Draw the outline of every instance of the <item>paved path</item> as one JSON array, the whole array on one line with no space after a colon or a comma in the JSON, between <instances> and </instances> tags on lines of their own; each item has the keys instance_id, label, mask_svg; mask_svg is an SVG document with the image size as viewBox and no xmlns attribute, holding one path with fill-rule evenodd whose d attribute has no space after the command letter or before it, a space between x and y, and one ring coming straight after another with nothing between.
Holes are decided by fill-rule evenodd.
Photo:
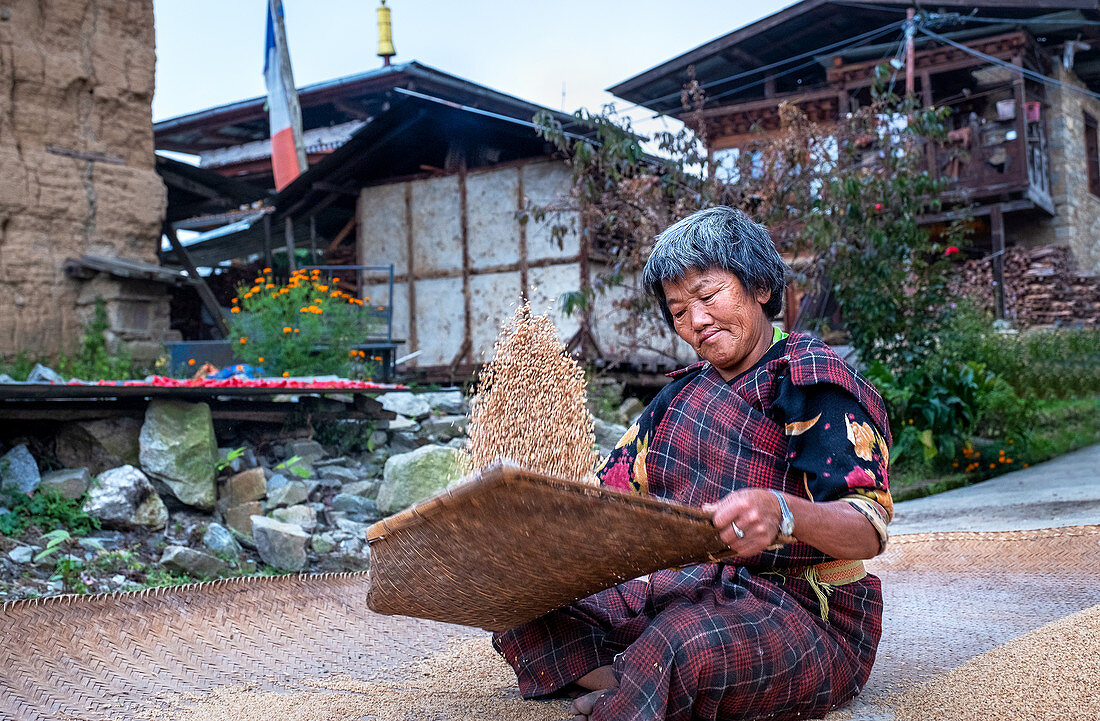
<instances>
[{"instance_id":1,"label":"paved path","mask_svg":"<svg viewBox=\"0 0 1100 721\"><path fill-rule=\"evenodd\" d=\"M894 521L890 524L890 535L945 531L1000 531L1100 524L1100 445L1093 445L1060 457L970 486L927 497L896 504Z\"/></svg>"}]
</instances>

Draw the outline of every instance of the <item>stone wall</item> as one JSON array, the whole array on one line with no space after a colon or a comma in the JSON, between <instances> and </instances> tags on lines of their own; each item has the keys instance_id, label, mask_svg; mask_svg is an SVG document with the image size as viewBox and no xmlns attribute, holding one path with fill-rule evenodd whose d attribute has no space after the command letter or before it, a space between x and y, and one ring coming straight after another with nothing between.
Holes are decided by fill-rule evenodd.
<instances>
[{"instance_id":1,"label":"stone wall","mask_svg":"<svg viewBox=\"0 0 1100 721\"><path fill-rule=\"evenodd\" d=\"M1047 87L1047 129L1050 151L1052 194L1056 209L1056 216L1048 221L1008 228L1008 241L1030 246L1056 244L1070 246L1081 270L1090 273L1100 273L1100 198L1089 192L1086 160L1084 116L1086 112L1100 120L1100 102L1072 90ZM1051 74L1057 79L1083 88L1076 76L1057 61Z\"/></svg>"},{"instance_id":2,"label":"stone wall","mask_svg":"<svg viewBox=\"0 0 1100 721\"><path fill-rule=\"evenodd\" d=\"M152 0L5 0L0 7L0 192L0 356L23 351L52 354L75 346L99 296L107 302L111 341L133 341L136 360L148 360L167 331L167 296L162 288L98 278L88 283L67 278L63 271L64 259L84 253L154 262L166 201L165 188L155 172L151 115L155 60Z\"/></svg>"}]
</instances>

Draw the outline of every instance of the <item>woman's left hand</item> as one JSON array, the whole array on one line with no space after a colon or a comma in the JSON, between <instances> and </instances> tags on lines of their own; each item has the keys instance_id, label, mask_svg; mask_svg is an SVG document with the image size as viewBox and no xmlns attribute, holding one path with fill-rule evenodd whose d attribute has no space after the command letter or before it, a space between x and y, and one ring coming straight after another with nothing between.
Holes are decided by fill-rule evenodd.
<instances>
[{"instance_id":1,"label":"woman's left hand","mask_svg":"<svg viewBox=\"0 0 1100 721\"><path fill-rule=\"evenodd\" d=\"M778 499L771 491L760 489L742 489L730 493L715 503L703 505L703 510L713 513L713 522L722 540L739 556L746 557L758 554L774 543L778 535L782 514Z\"/></svg>"}]
</instances>

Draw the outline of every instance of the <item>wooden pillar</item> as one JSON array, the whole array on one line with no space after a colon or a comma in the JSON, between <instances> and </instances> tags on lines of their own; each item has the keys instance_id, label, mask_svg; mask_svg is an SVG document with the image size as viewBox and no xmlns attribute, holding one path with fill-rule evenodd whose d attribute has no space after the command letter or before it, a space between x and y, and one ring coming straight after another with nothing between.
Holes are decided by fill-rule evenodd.
<instances>
[{"instance_id":1,"label":"wooden pillar","mask_svg":"<svg viewBox=\"0 0 1100 721\"><path fill-rule=\"evenodd\" d=\"M467 182L467 168L464 154L460 162L458 175L460 222L460 237L462 253L463 332L463 341L451 363L452 374L464 360L472 355L472 293L470 280L471 274L471 258L469 244L469 220Z\"/></svg>"},{"instance_id":2,"label":"wooden pillar","mask_svg":"<svg viewBox=\"0 0 1100 721\"><path fill-rule=\"evenodd\" d=\"M293 230L293 224L291 218L287 217L284 221L284 227L285 241L288 264L288 272L293 274L297 269L295 255L295 246Z\"/></svg>"},{"instance_id":3,"label":"wooden pillar","mask_svg":"<svg viewBox=\"0 0 1100 721\"><path fill-rule=\"evenodd\" d=\"M311 265L318 265L317 249L316 216L310 215L310 222L309 230L310 234L310 239Z\"/></svg>"},{"instance_id":4,"label":"wooden pillar","mask_svg":"<svg viewBox=\"0 0 1100 721\"><path fill-rule=\"evenodd\" d=\"M408 319L409 325L408 344L407 348L411 351L420 350L418 343L418 334L416 316L417 310L415 286L415 273L413 215L413 191L411 183L406 182L404 195L405 207L406 239L406 252L407 252L405 277L407 285Z\"/></svg>"},{"instance_id":5,"label":"wooden pillar","mask_svg":"<svg viewBox=\"0 0 1100 721\"><path fill-rule=\"evenodd\" d=\"M990 216L990 222L992 241L992 266L995 313L997 319L1005 319L1004 262L1005 250L1005 233L1002 208L1000 204L992 206Z\"/></svg>"},{"instance_id":6,"label":"wooden pillar","mask_svg":"<svg viewBox=\"0 0 1100 721\"><path fill-rule=\"evenodd\" d=\"M223 338L228 336L228 328L220 307L204 278L200 275L190 255L180 242L175 229L170 226L165 226L164 232L168 239L172 248L180 262L184 266L194 285L204 306L211 315L215 324L216 329L221 333Z\"/></svg>"},{"instance_id":7,"label":"wooden pillar","mask_svg":"<svg viewBox=\"0 0 1100 721\"><path fill-rule=\"evenodd\" d=\"M914 41L915 27L914 23L915 13L914 7L907 10L907 21L905 27L906 49L905 74L906 92L906 98L913 96L915 89L915 54Z\"/></svg>"},{"instance_id":8,"label":"wooden pillar","mask_svg":"<svg viewBox=\"0 0 1100 721\"><path fill-rule=\"evenodd\" d=\"M273 268L273 260L271 220L270 214L265 213L263 217L264 248L264 259L266 268Z\"/></svg>"},{"instance_id":9,"label":"wooden pillar","mask_svg":"<svg viewBox=\"0 0 1100 721\"><path fill-rule=\"evenodd\" d=\"M529 264L526 229L527 222L518 222L518 231L519 252L521 281L520 285L521 295L524 300L529 300ZM517 169L517 211L521 214L525 212L525 198L524 175L525 165L520 165Z\"/></svg>"},{"instance_id":10,"label":"wooden pillar","mask_svg":"<svg viewBox=\"0 0 1100 721\"><path fill-rule=\"evenodd\" d=\"M1013 172L1021 182L1028 182L1027 140L1025 82L1022 71L1023 59L1022 55L1015 55L1012 62L1018 69L1014 72L1013 79L1014 101L1016 109L1015 126L1017 137L1015 143L1019 151L1011 156L1016 160L1016 167Z\"/></svg>"}]
</instances>

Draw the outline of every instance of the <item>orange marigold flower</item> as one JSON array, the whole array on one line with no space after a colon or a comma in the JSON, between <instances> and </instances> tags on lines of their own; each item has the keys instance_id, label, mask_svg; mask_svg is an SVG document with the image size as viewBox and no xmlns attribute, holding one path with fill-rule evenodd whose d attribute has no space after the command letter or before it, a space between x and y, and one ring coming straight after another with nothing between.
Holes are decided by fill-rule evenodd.
<instances>
[{"instance_id":1,"label":"orange marigold flower","mask_svg":"<svg viewBox=\"0 0 1100 721\"><path fill-rule=\"evenodd\" d=\"M293 328L286 326L284 326L282 330L283 333L288 333L292 332Z\"/></svg>"},{"instance_id":2,"label":"orange marigold flower","mask_svg":"<svg viewBox=\"0 0 1100 721\"><path fill-rule=\"evenodd\" d=\"M310 311L309 307L303 307L298 311L301 313L305 313L310 312Z\"/></svg>"},{"instance_id":3,"label":"orange marigold flower","mask_svg":"<svg viewBox=\"0 0 1100 721\"><path fill-rule=\"evenodd\" d=\"M271 283L269 283L264 286L266 290L267 289L271 289L275 287L275 285Z\"/></svg>"},{"instance_id":4,"label":"orange marigold flower","mask_svg":"<svg viewBox=\"0 0 1100 721\"><path fill-rule=\"evenodd\" d=\"M332 280L333 283L339 282L339 277L333 277Z\"/></svg>"},{"instance_id":5,"label":"orange marigold flower","mask_svg":"<svg viewBox=\"0 0 1100 721\"><path fill-rule=\"evenodd\" d=\"M193 358L192 358L188 360L188 365L191 366L195 365L196 364L196 360Z\"/></svg>"},{"instance_id":6,"label":"orange marigold flower","mask_svg":"<svg viewBox=\"0 0 1100 721\"><path fill-rule=\"evenodd\" d=\"M261 271L264 273L273 273L272 268L265 268Z\"/></svg>"},{"instance_id":7,"label":"orange marigold flower","mask_svg":"<svg viewBox=\"0 0 1100 721\"><path fill-rule=\"evenodd\" d=\"M285 372L285 370L282 374L283 377L289 377L289 372Z\"/></svg>"},{"instance_id":8,"label":"orange marigold flower","mask_svg":"<svg viewBox=\"0 0 1100 721\"><path fill-rule=\"evenodd\" d=\"M257 362L261 363L264 362L264 357L260 356L257 361Z\"/></svg>"},{"instance_id":9,"label":"orange marigold flower","mask_svg":"<svg viewBox=\"0 0 1100 721\"><path fill-rule=\"evenodd\" d=\"M299 333L301 329L295 328L293 330L294 333Z\"/></svg>"},{"instance_id":10,"label":"orange marigold flower","mask_svg":"<svg viewBox=\"0 0 1100 721\"><path fill-rule=\"evenodd\" d=\"M234 307L231 309L231 313L238 313L240 312L240 308L238 307Z\"/></svg>"},{"instance_id":11,"label":"orange marigold flower","mask_svg":"<svg viewBox=\"0 0 1100 721\"><path fill-rule=\"evenodd\" d=\"M329 287L328 285L319 285L318 288L321 292L327 292L327 291Z\"/></svg>"},{"instance_id":12,"label":"orange marigold flower","mask_svg":"<svg viewBox=\"0 0 1100 721\"><path fill-rule=\"evenodd\" d=\"M246 344L247 342L247 337L240 337L239 342L241 344Z\"/></svg>"},{"instance_id":13,"label":"orange marigold flower","mask_svg":"<svg viewBox=\"0 0 1100 721\"><path fill-rule=\"evenodd\" d=\"M262 277L257 277L254 279L254 283L260 283L264 282L265 279L261 276Z\"/></svg>"}]
</instances>

